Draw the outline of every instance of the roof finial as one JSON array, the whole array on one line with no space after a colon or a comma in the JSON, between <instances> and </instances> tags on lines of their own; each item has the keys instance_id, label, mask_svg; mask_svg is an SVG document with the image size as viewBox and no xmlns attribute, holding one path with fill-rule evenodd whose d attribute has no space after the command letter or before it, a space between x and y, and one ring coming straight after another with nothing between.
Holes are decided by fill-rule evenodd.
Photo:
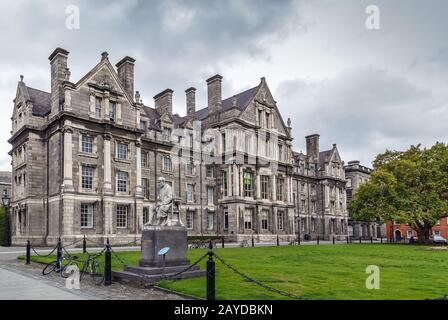
<instances>
[{"instance_id":1,"label":"roof finial","mask_svg":"<svg viewBox=\"0 0 448 320\"><path fill-rule=\"evenodd\" d=\"M24 76L22 75L20 75L20 82L23 82Z\"/></svg>"},{"instance_id":2,"label":"roof finial","mask_svg":"<svg viewBox=\"0 0 448 320\"><path fill-rule=\"evenodd\" d=\"M135 100L138 104L140 101L140 95L139 91L136 91L135 96Z\"/></svg>"},{"instance_id":3,"label":"roof finial","mask_svg":"<svg viewBox=\"0 0 448 320\"><path fill-rule=\"evenodd\" d=\"M288 117L287 122L288 127L291 127L291 118L289 118Z\"/></svg>"},{"instance_id":4,"label":"roof finial","mask_svg":"<svg viewBox=\"0 0 448 320\"><path fill-rule=\"evenodd\" d=\"M233 108L237 108L237 97L235 96L233 96L232 101L232 106Z\"/></svg>"},{"instance_id":5,"label":"roof finial","mask_svg":"<svg viewBox=\"0 0 448 320\"><path fill-rule=\"evenodd\" d=\"M105 51L101 54L102 57L101 61L102 60L108 59L108 53L109 52Z\"/></svg>"}]
</instances>

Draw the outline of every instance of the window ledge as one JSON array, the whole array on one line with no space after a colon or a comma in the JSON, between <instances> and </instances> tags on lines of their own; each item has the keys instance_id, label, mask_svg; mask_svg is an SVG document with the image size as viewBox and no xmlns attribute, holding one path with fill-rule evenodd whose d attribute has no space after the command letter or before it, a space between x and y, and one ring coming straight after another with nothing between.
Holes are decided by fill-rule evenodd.
<instances>
[{"instance_id":1,"label":"window ledge","mask_svg":"<svg viewBox=\"0 0 448 320\"><path fill-rule=\"evenodd\" d=\"M114 159L115 162L119 162L124 163L131 164L131 160L124 159L114 158Z\"/></svg>"},{"instance_id":2,"label":"window ledge","mask_svg":"<svg viewBox=\"0 0 448 320\"><path fill-rule=\"evenodd\" d=\"M79 152L78 155L79 156L92 158L96 158L96 159L98 158L98 154L91 153Z\"/></svg>"}]
</instances>

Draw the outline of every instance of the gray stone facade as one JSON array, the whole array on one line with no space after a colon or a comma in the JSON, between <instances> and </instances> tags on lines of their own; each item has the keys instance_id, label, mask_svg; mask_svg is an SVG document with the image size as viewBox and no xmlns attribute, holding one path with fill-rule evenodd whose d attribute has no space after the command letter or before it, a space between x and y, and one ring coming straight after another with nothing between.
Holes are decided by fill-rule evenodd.
<instances>
[{"instance_id":1,"label":"gray stone facade","mask_svg":"<svg viewBox=\"0 0 448 320\"><path fill-rule=\"evenodd\" d=\"M141 237L142 226L151 216L157 195L157 177L164 177L181 201L180 216L187 227L189 235L222 236L231 241L240 241L254 236L257 241L294 240L297 236L326 239L337 238L346 239L348 219L346 207L345 172L336 145L325 151L319 150L319 135L307 136L307 154L293 152L290 119L285 123L264 77L257 86L222 100L222 76L216 75L207 80L208 106L197 109L194 88L186 89L186 117L172 113L173 90L167 89L154 96L154 108L143 104L138 91L134 92L134 58L126 57L113 67L106 52L102 54L100 62L89 72L75 83L70 80L67 51L59 48L50 55L51 75L51 94L26 86L22 78L18 84L12 117L11 148L13 183L11 205L14 244L24 244L28 238L35 244L54 244L59 236L69 242L86 236L99 242L109 238L112 243L125 243Z\"/></svg>"},{"instance_id":2,"label":"gray stone facade","mask_svg":"<svg viewBox=\"0 0 448 320\"><path fill-rule=\"evenodd\" d=\"M344 165L345 174L347 181L346 194L347 192L347 202L350 202L360 185L368 180L372 171L372 169L362 165L361 166L359 161L355 160L356 161L349 161L345 167ZM385 229L385 225L381 225L377 223L373 222L363 221L356 221L351 218L349 213L349 235L354 238L358 239L360 238L364 239L368 239L372 238L377 239L381 237L386 237Z\"/></svg>"}]
</instances>

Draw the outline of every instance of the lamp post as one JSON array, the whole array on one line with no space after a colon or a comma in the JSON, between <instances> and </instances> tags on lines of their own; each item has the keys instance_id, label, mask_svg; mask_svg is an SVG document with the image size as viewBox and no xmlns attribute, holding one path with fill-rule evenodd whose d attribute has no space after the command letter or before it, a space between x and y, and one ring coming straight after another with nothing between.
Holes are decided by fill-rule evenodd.
<instances>
[{"instance_id":1,"label":"lamp post","mask_svg":"<svg viewBox=\"0 0 448 320\"><path fill-rule=\"evenodd\" d=\"M6 218L5 221L6 237L6 241L5 245L8 246L12 245L11 244L11 236L10 223L9 208L10 198L7 193L4 193L2 199L2 203L5 209L5 214Z\"/></svg>"}]
</instances>

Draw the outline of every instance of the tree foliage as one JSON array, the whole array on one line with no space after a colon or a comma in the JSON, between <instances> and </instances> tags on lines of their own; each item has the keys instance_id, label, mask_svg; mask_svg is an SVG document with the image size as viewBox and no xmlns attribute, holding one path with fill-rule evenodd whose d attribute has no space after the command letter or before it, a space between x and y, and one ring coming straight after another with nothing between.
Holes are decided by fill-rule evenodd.
<instances>
[{"instance_id":1,"label":"tree foliage","mask_svg":"<svg viewBox=\"0 0 448 320\"><path fill-rule=\"evenodd\" d=\"M429 237L429 230L436 224L438 220L447 216L448 212L448 145L441 143L437 143L430 148L423 148L419 145L410 147L407 151L387 151L377 156L373 163L374 169L369 180L360 186L349 205L354 220L360 220L384 222L390 220L409 224L418 234L419 242L427 241Z\"/></svg>"}]
</instances>

